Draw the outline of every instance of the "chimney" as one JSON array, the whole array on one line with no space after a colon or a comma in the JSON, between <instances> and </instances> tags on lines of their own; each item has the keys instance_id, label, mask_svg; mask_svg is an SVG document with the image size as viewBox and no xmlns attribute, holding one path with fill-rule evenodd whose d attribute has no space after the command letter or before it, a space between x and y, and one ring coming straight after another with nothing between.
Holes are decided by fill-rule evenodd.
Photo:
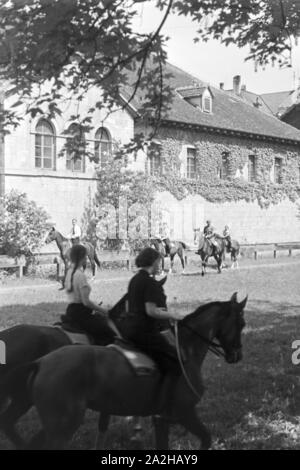
<instances>
[{"instance_id":1,"label":"chimney","mask_svg":"<svg viewBox=\"0 0 300 470\"><path fill-rule=\"evenodd\" d=\"M233 77L233 90L236 95L240 95L241 80L241 76L239 75L237 75Z\"/></svg>"},{"instance_id":2,"label":"chimney","mask_svg":"<svg viewBox=\"0 0 300 470\"><path fill-rule=\"evenodd\" d=\"M224 90L224 84L222 81L219 85L220 89L223 90Z\"/></svg>"}]
</instances>

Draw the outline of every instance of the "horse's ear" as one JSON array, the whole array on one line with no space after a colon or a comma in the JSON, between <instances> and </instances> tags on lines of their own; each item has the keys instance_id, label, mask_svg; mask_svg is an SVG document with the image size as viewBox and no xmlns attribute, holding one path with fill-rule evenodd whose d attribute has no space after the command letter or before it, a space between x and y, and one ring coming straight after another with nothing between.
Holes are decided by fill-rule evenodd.
<instances>
[{"instance_id":1,"label":"horse's ear","mask_svg":"<svg viewBox=\"0 0 300 470\"><path fill-rule=\"evenodd\" d=\"M157 282L161 285L159 286L163 286L165 283L167 279L167 276L165 276L165 277L158 281Z\"/></svg>"},{"instance_id":2,"label":"horse's ear","mask_svg":"<svg viewBox=\"0 0 300 470\"><path fill-rule=\"evenodd\" d=\"M237 303L237 292L235 292L232 296L230 300L231 303Z\"/></svg>"},{"instance_id":3,"label":"horse's ear","mask_svg":"<svg viewBox=\"0 0 300 470\"><path fill-rule=\"evenodd\" d=\"M248 299L248 295L247 295L244 300L239 303L239 305L241 309L241 312L245 307Z\"/></svg>"}]
</instances>

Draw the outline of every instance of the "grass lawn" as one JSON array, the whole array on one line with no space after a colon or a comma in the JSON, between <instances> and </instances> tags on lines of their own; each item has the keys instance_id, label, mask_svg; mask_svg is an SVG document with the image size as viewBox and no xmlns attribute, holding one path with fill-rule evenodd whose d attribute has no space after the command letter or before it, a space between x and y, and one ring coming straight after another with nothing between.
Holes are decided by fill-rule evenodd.
<instances>
[{"instance_id":1,"label":"grass lawn","mask_svg":"<svg viewBox=\"0 0 300 470\"><path fill-rule=\"evenodd\" d=\"M204 363L203 372L206 391L202 402L203 420L211 429L216 449L300 449L300 367L292 364L291 360L293 340L300 339L300 292L299 288L300 264L294 260L283 265L281 260L275 260L268 268L263 263L249 266L239 270L225 271L221 276L210 270L205 278L198 275L170 276L166 285L169 304L187 313L192 311L201 303L213 300L228 300L234 291L238 291L240 301L248 293L249 299L246 309L246 327L243 338L244 358L239 364L229 365L209 353ZM0 289L0 329L19 323L52 324L65 309L65 294L57 290L58 284L50 283L42 288L28 286L24 289L10 286ZM106 305L115 303L125 291L129 275L125 272L111 274L110 281L101 272L93 287L95 300L101 298ZM113 418L108 437L108 447L112 449L127 449L133 426L124 419ZM85 423L74 436L71 447L75 449L92 448L97 425L97 414L87 411ZM175 449L198 449L198 441L179 427L173 427L171 435L171 446ZM39 424L34 409L19 422L22 432L27 437L37 430ZM145 418L143 436L147 449L153 446L149 420ZM8 449L12 446L0 434L0 449Z\"/></svg>"}]
</instances>

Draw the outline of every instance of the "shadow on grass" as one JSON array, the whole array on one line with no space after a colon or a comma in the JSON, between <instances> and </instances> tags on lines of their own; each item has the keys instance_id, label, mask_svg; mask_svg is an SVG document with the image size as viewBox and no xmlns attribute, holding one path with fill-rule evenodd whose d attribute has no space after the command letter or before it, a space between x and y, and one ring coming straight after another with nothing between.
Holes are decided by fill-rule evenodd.
<instances>
[{"instance_id":1,"label":"shadow on grass","mask_svg":"<svg viewBox=\"0 0 300 470\"><path fill-rule=\"evenodd\" d=\"M203 374L206 390L201 405L203 422L212 430L215 449L300 449L300 421L298 417L300 413L300 367L292 364L292 342L300 337L299 307L291 303L281 303L257 300L250 302L245 315L247 326L243 335L243 360L235 365L230 365L209 353L204 363ZM42 304L31 306L13 306L0 308L0 326L19 323L52 324L65 309L65 303ZM108 449L124 449L129 448L132 431L132 424L120 418L114 417L108 433L107 445ZM70 447L74 449L85 449L93 447L97 426L98 414L88 411L84 424L75 435ZM199 449L198 440L177 426L173 426L171 433L171 445L173 449ZM28 436L38 429L39 423L34 409L20 421L23 435ZM149 419L143 419L143 438L146 448L153 448L151 423ZM193 303L176 303L176 307L186 312L191 312L198 306ZM10 448L9 444L0 436L0 448Z\"/></svg>"}]
</instances>

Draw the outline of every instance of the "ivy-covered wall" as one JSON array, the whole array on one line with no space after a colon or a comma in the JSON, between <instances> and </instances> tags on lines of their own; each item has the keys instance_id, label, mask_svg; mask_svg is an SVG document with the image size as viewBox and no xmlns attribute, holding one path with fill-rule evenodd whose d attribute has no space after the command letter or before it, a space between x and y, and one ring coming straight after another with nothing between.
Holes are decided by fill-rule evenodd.
<instances>
[{"instance_id":1,"label":"ivy-covered wall","mask_svg":"<svg viewBox=\"0 0 300 470\"><path fill-rule=\"evenodd\" d=\"M238 200L252 201L256 200L261 207L267 207L272 204L276 204L286 198L295 201L300 197L300 181L299 177L300 155L300 147L283 144L272 143L216 134L162 127L156 137L161 143L162 174L154 178L154 184L160 189L167 189L178 199L182 199L188 194L198 194L204 197L207 201L213 202L240 201ZM195 180L187 180L180 168L185 164L183 160L184 154L183 149L189 145L195 148L197 176ZM249 182L245 177L245 168L247 164L249 155L256 155L256 182ZM272 171L275 158L282 158L282 184L277 184L272 181ZM219 173L223 152L228 153L228 177L220 180Z\"/></svg>"},{"instance_id":2,"label":"ivy-covered wall","mask_svg":"<svg viewBox=\"0 0 300 470\"><path fill-rule=\"evenodd\" d=\"M161 175L151 176L152 182L158 193L164 195L163 200L174 206L178 205L177 214L193 200L196 208L194 212L201 212L200 222L195 222L195 217L187 216L184 222L180 215L174 223L174 237L178 238L182 234L188 233L188 240L192 238L193 228L200 223L204 223L207 218L211 218L219 232L229 222L234 235L244 243L260 243L292 241L300 240L300 185L299 181L300 147L285 144L217 134L165 127L161 127L155 140L159 141L162 166ZM186 178L186 149L189 145L195 148L196 177L193 181ZM256 182L248 182L248 155L256 155ZM275 157L282 159L281 185L273 182ZM220 179L219 172L224 151L228 156L228 174L226 179Z\"/></svg>"}]
</instances>

